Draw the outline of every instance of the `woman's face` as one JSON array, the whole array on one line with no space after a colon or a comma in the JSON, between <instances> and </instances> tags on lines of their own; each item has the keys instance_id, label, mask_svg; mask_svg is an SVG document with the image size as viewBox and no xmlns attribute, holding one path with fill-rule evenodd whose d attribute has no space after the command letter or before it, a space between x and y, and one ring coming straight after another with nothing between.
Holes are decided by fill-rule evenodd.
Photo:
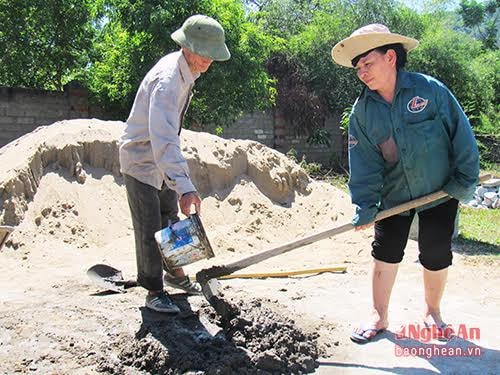
<instances>
[{"instance_id":1,"label":"woman's face","mask_svg":"<svg viewBox=\"0 0 500 375\"><path fill-rule=\"evenodd\" d=\"M385 54L376 50L374 50L367 55L359 60L355 67L359 79L370 89L374 91L386 91L392 83L391 77L394 77L395 69L396 55L394 50L388 50Z\"/></svg>"}]
</instances>

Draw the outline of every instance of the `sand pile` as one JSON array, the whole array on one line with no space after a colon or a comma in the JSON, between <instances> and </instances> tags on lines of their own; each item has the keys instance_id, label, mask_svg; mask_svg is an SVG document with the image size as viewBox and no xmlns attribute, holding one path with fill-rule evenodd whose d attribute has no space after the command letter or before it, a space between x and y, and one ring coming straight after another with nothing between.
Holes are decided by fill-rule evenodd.
<instances>
[{"instance_id":1,"label":"sand pile","mask_svg":"<svg viewBox=\"0 0 500 375\"><path fill-rule=\"evenodd\" d=\"M330 185L311 181L302 169L283 155L256 142L248 141L227 140L205 133L196 133L185 130L183 134L183 149L189 164L193 181L203 197L202 218L214 248L231 252L248 252L271 243L289 240L330 225L351 209L348 196ZM42 185L44 198L36 200L46 207L36 207L33 219L37 226L34 234L45 232L79 242L81 246L92 246L84 241L77 241L79 235L101 245L105 242L99 232L108 232L108 223L115 230L123 227L121 219L125 215L125 223L129 222L117 154L117 140L123 130L123 123L92 120L71 120L44 127L5 147L0 152L0 165L9 167L0 169L0 224L16 226L22 222L28 207ZM121 215L115 226L111 221L115 220L117 212Z\"/></svg>"},{"instance_id":2,"label":"sand pile","mask_svg":"<svg viewBox=\"0 0 500 375\"><path fill-rule=\"evenodd\" d=\"M96 290L84 276L86 269L96 263L111 263L123 269L131 278L135 273L133 235L123 182L118 169L117 141L123 129L123 123L92 120L71 120L40 128L0 150L0 224L15 226L15 230L0 253L6 266L5 279L13 278L36 267L37 273L12 286L1 302L0 307L15 306L19 309L38 307L29 312L29 320L16 321L16 310L6 312L0 337L18 337L17 341L5 340L3 347L19 355L14 366L5 368L13 370L35 368L47 372L63 364L66 370L84 368L121 373L122 366L153 372L169 369L211 371L215 368L239 368L284 373L311 372L318 354L314 335L302 331L296 323L257 301L240 305L242 314L232 328L225 327L224 337L217 333L220 329L200 296L197 301L176 300L188 313L173 319L158 319L142 309L140 317L136 309L143 304L143 293L139 288L117 300L109 297L95 298ZM324 228L345 223L350 217L350 203L346 194L327 184L310 180L303 170L283 155L256 142L236 140L225 140L209 134L183 131L183 150L189 163L193 181L203 197L201 217L217 257L188 267L191 272L211 264L223 264ZM79 320L66 319L68 314L65 305ZM34 330L24 331L25 324L35 325ZM68 341L80 344L63 349ZM34 348L28 343L35 339L38 343ZM213 331L207 330L206 325L212 325Z\"/></svg>"}]
</instances>

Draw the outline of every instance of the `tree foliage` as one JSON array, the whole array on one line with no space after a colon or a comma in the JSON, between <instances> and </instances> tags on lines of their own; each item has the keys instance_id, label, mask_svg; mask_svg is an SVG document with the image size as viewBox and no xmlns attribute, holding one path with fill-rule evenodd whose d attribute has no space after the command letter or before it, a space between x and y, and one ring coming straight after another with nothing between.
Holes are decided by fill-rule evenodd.
<instances>
[{"instance_id":1,"label":"tree foliage","mask_svg":"<svg viewBox=\"0 0 500 375\"><path fill-rule=\"evenodd\" d=\"M71 75L84 67L88 62L88 55L92 48L92 39L94 30L91 23L92 17L91 8L86 1L78 0L0 0L0 51L0 85L14 86L61 90Z\"/></svg>"},{"instance_id":2,"label":"tree foliage","mask_svg":"<svg viewBox=\"0 0 500 375\"><path fill-rule=\"evenodd\" d=\"M373 22L385 23L392 29L418 38L424 32L424 23L415 11L399 6L394 0L325 0L308 3L308 7L297 8L297 12L307 14L309 21L300 27L289 28L286 22L280 22L281 28L276 28L275 23L263 20L267 17L273 17L274 13L270 12L260 16L257 21L263 23L265 31L275 34L289 35L285 50L273 57L271 74L276 75L278 79L278 104L286 109L286 114L299 132L311 135L320 127L329 113L340 113L353 102L361 89L361 85L352 70L334 64L331 58L331 50L334 44L347 36L358 27ZM295 19L298 14L282 4L288 4L291 0L276 0L269 3L268 10L273 4L280 19L285 18ZM287 15L287 11L292 13Z\"/></svg>"},{"instance_id":3,"label":"tree foliage","mask_svg":"<svg viewBox=\"0 0 500 375\"><path fill-rule=\"evenodd\" d=\"M465 26L474 31L475 35L481 40L486 48L491 49L499 49L498 33L499 31L500 4L500 0L490 0L485 3L479 2L475 0L461 0L458 12L462 19Z\"/></svg>"},{"instance_id":4,"label":"tree foliage","mask_svg":"<svg viewBox=\"0 0 500 375\"><path fill-rule=\"evenodd\" d=\"M273 36L283 38L287 38L300 32L306 25L312 21L315 11L321 8L321 1L307 0L269 0L259 4L259 11L253 14L252 18L261 25L266 32Z\"/></svg>"},{"instance_id":5,"label":"tree foliage","mask_svg":"<svg viewBox=\"0 0 500 375\"><path fill-rule=\"evenodd\" d=\"M484 92L488 85L481 86L482 77L477 72L470 63L472 56L477 56L481 54L481 43L460 33L449 30L445 31L437 29L438 30L430 30L421 38L419 47L412 53L412 57L408 67L410 70L414 70L422 72L438 78L449 87L450 87L470 116L477 117L479 108L484 108L488 102L487 96Z\"/></svg>"},{"instance_id":6,"label":"tree foliage","mask_svg":"<svg viewBox=\"0 0 500 375\"><path fill-rule=\"evenodd\" d=\"M462 0L457 8L452 10L452 0L424 0L418 12L407 7L397 0L84 0L0 0L0 85L7 85L60 90L70 79L78 79L87 85L94 100L117 118L126 119L136 91L145 74L162 56L179 48L169 37L190 15L201 13L214 17L223 25L232 57L228 62L214 63L209 71L197 80L194 99L188 113L188 123L214 124L221 125L239 114L269 107L277 102L298 132L308 134L311 139L316 139L327 116L341 113L353 103L362 88L353 70L335 65L330 56L332 46L360 26L373 22L384 23L393 31L420 39L421 45L409 57L408 69L430 74L443 81L457 96L477 128L498 132L500 85L498 38L499 0Z\"/></svg>"},{"instance_id":7,"label":"tree foliage","mask_svg":"<svg viewBox=\"0 0 500 375\"><path fill-rule=\"evenodd\" d=\"M492 124L498 123L498 85L499 73L497 60L499 55L493 51L485 57L485 51L479 41L461 31L452 30L450 11L435 4L436 10L431 13L417 12L395 1L389 0L325 0L316 3L310 22L300 27L295 27L295 33L290 32L290 28L284 28L281 32L290 34L286 46L286 58L279 54L284 67L291 67L288 75L278 79L278 103L287 108L287 114L295 119L296 127L313 132L318 128L317 119L325 114L324 103L331 113L340 113L354 102L362 87L353 70L338 66L332 62L330 53L334 44L347 36L358 27L375 22L386 24L392 31L419 39L422 45L409 55L408 69L433 75L448 85L465 108L472 121L479 128L486 123L491 130ZM287 82L296 77L295 83L284 86L282 81ZM296 102L299 96L304 104L299 107ZM286 2L290 0L275 0L274 3ZM283 12L287 7L277 7ZM491 62L485 66L481 64L486 61ZM274 60L274 70L278 70Z\"/></svg>"},{"instance_id":8,"label":"tree foliage","mask_svg":"<svg viewBox=\"0 0 500 375\"><path fill-rule=\"evenodd\" d=\"M191 15L199 13L214 17L222 24L226 32L227 44L233 57L227 62L221 63L215 62L207 73L197 80L194 97L188 115L188 123L210 123L227 121L242 112L260 109L271 106L273 98L272 82L268 77L264 63L268 57L272 42L256 25L246 21L242 4L236 0L190 1L109 0L106 5L106 13L109 21L102 30L97 49L98 53L96 61L89 70L88 75L89 84L100 103L106 103L107 109L116 113L120 117L129 110L139 83L147 72L161 56L180 49L170 38L170 34L182 25L183 21Z\"/></svg>"}]
</instances>

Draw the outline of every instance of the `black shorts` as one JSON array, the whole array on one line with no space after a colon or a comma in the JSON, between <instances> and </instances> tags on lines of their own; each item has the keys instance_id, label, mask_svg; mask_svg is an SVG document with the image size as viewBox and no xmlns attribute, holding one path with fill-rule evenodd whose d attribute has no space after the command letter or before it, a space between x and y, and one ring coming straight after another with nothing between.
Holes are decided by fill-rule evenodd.
<instances>
[{"instance_id":1,"label":"black shorts","mask_svg":"<svg viewBox=\"0 0 500 375\"><path fill-rule=\"evenodd\" d=\"M423 267L429 270L436 271L446 268L452 264L452 260L451 243L455 225L455 220L458 208L458 201L455 199L451 199L439 205L425 210L418 213L419 219L419 231L418 235L419 253L419 260ZM389 263L399 263L402 261L412 221L415 214L415 210L411 210L409 216L399 215L390 217L375 223L375 239L372 244L372 256L378 260Z\"/></svg>"}]
</instances>

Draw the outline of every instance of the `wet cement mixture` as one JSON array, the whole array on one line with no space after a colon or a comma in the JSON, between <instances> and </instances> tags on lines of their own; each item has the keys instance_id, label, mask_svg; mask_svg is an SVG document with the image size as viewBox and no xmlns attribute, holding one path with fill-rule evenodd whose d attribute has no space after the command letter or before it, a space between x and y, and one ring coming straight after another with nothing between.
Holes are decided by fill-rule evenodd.
<instances>
[{"instance_id":1,"label":"wet cement mixture","mask_svg":"<svg viewBox=\"0 0 500 375\"><path fill-rule=\"evenodd\" d=\"M220 318L207 303L196 313L191 311L182 313L178 316L162 317L146 309L142 311L143 323L134 338L122 334L110 341L104 351L110 354L98 360L98 371L114 374L126 373L129 367L149 373L174 374L181 373L212 374L231 374L236 372L240 374L297 374L313 372L317 365L317 360L321 352L317 343L318 334L306 333L296 326L294 321L278 313L270 300L253 299L247 302L239 301L235 304L240 313L229 322L222 323ZM210 331L219 329L215 334L210 333L206 326L211 326ZM176 300L186 311L189 307Z\"/></svg>"}]
</instances>

